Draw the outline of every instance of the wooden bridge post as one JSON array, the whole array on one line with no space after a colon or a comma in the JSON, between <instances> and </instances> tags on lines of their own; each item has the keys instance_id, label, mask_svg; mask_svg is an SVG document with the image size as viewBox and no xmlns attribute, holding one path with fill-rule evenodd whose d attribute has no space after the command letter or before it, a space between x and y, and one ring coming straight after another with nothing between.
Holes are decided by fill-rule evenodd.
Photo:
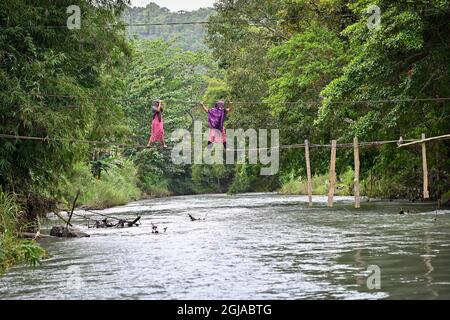
<instances>
[{"instance_id":1,"label":"wooden bridge post","mask_svg":"<svg viewBox=\"0 0 450 320\"><path fill-rule=\"evenodd\" d=\"M337 142L338 141L334 140L332 141L331 152L330 171L329 184L328 203L328 207L333 207L333 200L335 191L336 183L336 169L335 171L336 163L336 154Z\"/></svg>"},{"instance_id":2,"label":"wooden bridge post","mask_svg":"<svg viewBox=\"0 0 450 320\"><path fill-rule=\"evenodd\" d=\"M308 203L309 207L312 207L312 186L311 171L310 160L309 145L309 141L307 140L305 140L305 157L306 161L307 177L307 186L308 198L309 202Z\"/></svg>"},{"instance_id":3,"label":"wooden bridge post","mask_svg":"<svg viewBox=\"0 0 450 320\"><path fill-rule=\"evenodd\" d=\"M355 208L360 208L360 167L359 146L359 142L357 137L355 137L354 140L354 188L355 204Z\"/></svg>"},{"instance_id":4,"label":"wooden bridge post","mask_svg":"<svg viewBox=\"0 0 450 320\"><path fill-rule=\"evenodd\" d=\"M426 144L424 141L422 144L422 155L423 175L423 197L424 199L428 199L429 198L428 181L428 174L427 161ZM422 140L424 140L426 139L426 135L424 134L422 134Z\"/></svg>"}]
</instances>

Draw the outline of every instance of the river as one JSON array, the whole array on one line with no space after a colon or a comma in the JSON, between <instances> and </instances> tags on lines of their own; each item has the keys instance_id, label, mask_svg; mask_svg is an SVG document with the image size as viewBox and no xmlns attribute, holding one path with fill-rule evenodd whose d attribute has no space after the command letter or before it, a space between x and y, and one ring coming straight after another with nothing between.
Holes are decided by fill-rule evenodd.
<instances>
[{"instance_id":1,"label":"river","mask_svg":"<svg viewBox=\"0 0 450 320\"><path fill-rule=\"evenodd\" d=\"M326 197L315 197L315 207L308 209L306 197L271 194L246 194L237 196L217 195L187 196L147 200L101 211L102 213L131 219L138 215L142 215L142 226L122 229L88 229L84 220L78 217L73 221L92 236L88 238L49 240L41 242L51 255L38 267L15 266L0 278L0 299L430 299L450 299L450 210L435 211L434 205L393 202L363 202L361 210L352 209L352 197L337 197L334 209L326 208ZM368 267L379 268L380 288L368 286L378 274ZM160 234L152 234L152 222L159 227ZM187 214L206 220L191 222ZM410 214L398 215L400 209L409 210ZM77 214L89 214L78 210Z\"/></svg>"}]
</instances>

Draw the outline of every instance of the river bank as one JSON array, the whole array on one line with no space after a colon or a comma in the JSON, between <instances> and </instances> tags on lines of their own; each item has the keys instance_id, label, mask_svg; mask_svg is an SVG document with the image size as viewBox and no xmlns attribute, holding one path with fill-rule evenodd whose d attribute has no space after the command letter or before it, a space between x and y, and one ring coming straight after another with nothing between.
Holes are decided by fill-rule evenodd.
<instances>
[{"instance_id":1,"label":"river bank","mask_svg":"<svg viewBox=\"0 0 450 320\"><path fill-rule=\"evenodd\" d=\"M396 177L392 177L392 181L386 178L373 180L369 178L361 181L361 195L371 199L383 199L387 201L398 200L407 200L411 202L423 202L422 191L419 187L412 185L407 185L399 184ZM297 178L291 178L283 182L279 190L279 194L290 195L307 195L307 180L301 177ZM336 187L334 194L340 196L352 196L354 189L354 171L350 168L338 177ZM314 175L312 178L312 195L324 196L328 194L328 183L329 177L326 175ZM426 200L426 202L436 201L440 207L450 207L450 190L446 192L438 192L434 189L430 200Z\"/></svg>"}]
</instances>

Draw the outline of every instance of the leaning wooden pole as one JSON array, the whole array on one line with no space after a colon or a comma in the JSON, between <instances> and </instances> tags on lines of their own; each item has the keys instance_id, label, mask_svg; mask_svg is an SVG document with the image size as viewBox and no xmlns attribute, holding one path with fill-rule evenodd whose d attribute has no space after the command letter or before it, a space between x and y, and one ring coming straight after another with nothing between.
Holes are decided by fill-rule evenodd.
<instances>
[{"instance_id":1,"label":"leaning wooden pole","mask_svg":"<svg viewBox=\"0 0 450 320\"><path fill-rule=\"evenodd\" d=\"M422 155L423 175L423 197L424 199L428 199L429 198L428 181L428 174L427 157L426 146L426 142L423 142L422 145ZM425 134L422 134L422 141L425 141L426 137Z\"/></svg>"},{"instance_id":2,"label":"leaning wooden pole","mask_svg":"<svg viewBox=\"0 0 450 320\"><path fill-rule=\"evenodd\" d=\"M444 135L418 140L411 142L405 143L398 146L400 148L417 144L431 141L442 140L449 140L450 138L450 134L445 134L447 135Z\"/></svg>"},{"instance_id":3,"label":"leaning wooden pole","mask_svg":"<svg viewBox=\"0 0 450 320\"><path fill-rule=\"evenodd\" d=\"M309 207L312 207L312 182L311 173L310 158L309 145L309 141L307 140L305 140L305 157L306 161L307 177L307 185L308 199Z\"/></svg>"},{"instance_id":4,"label":"leaning wooden pole","mask_svg":"<svg viewBox=\"0 0 450 320\"><path fill-rule=\"evenodd\" d=\"M354 140L354 188L355 204L355 208L360 208L360 165L359 146L359 142L357 137L355 137Z\"/></svg>"},{"instance_id":5,"label":"leaning wooden pole","mask_svg":"<svg viewBox=\"0 0 450 320\"><path fill-rule=\"evenodd\" d=\"M66 224L66 226L74 227L73 226L73 225L61 216L58 212L54 212L55 215Z\"/></svg>"},{"instance_id":6,"label":"leaning wooden pole","mask_svg":"<svg viewBox=\"0 0 450 320\"><path fill-rule=\"evenodd\" d=\"M335 191L336 183L336 173L335 169L336 165L336 152L337 142L338 141L334 140L332 141L331 150L330 173L329 182L328 203L328 207L333 207L333 200Z\"/></svg>"},{"instance_id":7,"label":"leaning wooden pole","mask_svg":"<svg viewBox=\"0 0 450 320\"><path fill-rule=\"evenodd\" d=\"M72 208L68 219L67 222L65 229L68 230L68 226L70 225L70 222L72 218L76 205L78 198L80 194L80 189L78 189L72 205Z\"/></svg>"}]
</instances>

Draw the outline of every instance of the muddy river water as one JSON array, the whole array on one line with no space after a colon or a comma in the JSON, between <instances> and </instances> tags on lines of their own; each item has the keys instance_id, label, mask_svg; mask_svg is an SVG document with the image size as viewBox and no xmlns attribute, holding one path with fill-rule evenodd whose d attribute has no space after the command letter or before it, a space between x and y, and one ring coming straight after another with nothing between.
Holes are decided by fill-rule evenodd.
<instances>
[{"instance_id":1,"label":"muddy river water","mask_svg":"<svg viewBox=\"0 0 450 320\"><path fill-rule=\"evenodd\" d=\"M314 208L307 208L306 197L271 194L246 194L237 196L217 195L189 196L147 200L101 211L105 214L131 219L141 214L143 223L138 227L121 229L88 229L84 219L77 217L74 222L92 237L86 238L43 241L43 245L51 255L38 267L16 266L0 277L0 299L450 299L450 210L437 210L433 205L386 202L363 203L361 211L353 209L351 198L338 197L334 209L327 208L325 197L316 197ZM158 226L160 234L152 234L152 223ZM187 214L206 220L191 222ZM400 209L409 210L409 214L399 215ZM81 215L90 213L77 211Z\"/></svg>"}]
</instances>

